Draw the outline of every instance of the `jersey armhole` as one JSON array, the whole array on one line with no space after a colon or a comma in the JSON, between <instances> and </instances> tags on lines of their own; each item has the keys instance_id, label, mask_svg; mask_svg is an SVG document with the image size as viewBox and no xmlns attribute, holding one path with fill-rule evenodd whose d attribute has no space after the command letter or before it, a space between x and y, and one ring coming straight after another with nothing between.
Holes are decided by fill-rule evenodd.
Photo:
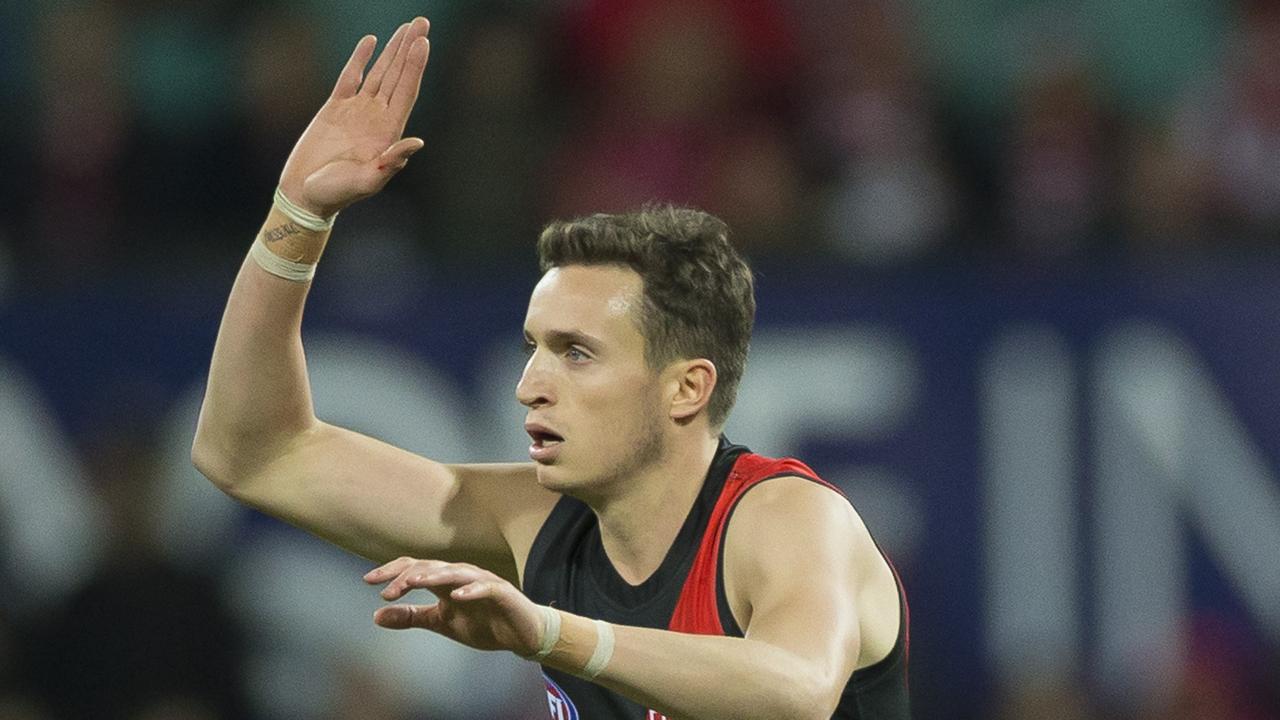
<instances>
[{"instance_id":1,"label":"jersey armhole","mask_svg":"<svg viewBox=\"0 0 1280 720\"><path fill-rule=\"evenodd\" d=\"M834 491L847 500L847 498L839 488L815 476L808 475L791 470L768 475L749 484L735 497L726 514L721 530L719 553L717 559L715 591L717 608L721 621L722 629L727 637L745 637L745 632L738 622L729 603L724 575L724 561L726 542L729 526L738 505L752 489L770 480L782 477L798 477L821 485Z\"/></svg>"},{"instance_id":2,"label":"jersey armhole","mask_svg":"<svg viewBox=\"0 0 1280 720\"><path fill-rule=\"evenodd\" d=\"M724 548L729 526L737 506L751 489L769 480L781 477L797 477L805 479L833 490L848 502L847 496L836 486L817 477L791 471L772 474L754 482L742 490L732 503L727 513L721 530L722 534L716 572L716 602L724 634L731 637L745 637L745 632L738 622L729 603L724 575ZM899 627L895 642L886 656L869 666L855 671L851 679L861 683L873 682L880 675L895 666L899 658L905 666L909 664L910 632L910 611L905 589L898 570L888 555L873 538L872 542L890 570L893 577L899 606Z\"/></svg>"},{"instance_id":3,"label":"jersey armhole","mask_svg":"<svg viewBox=\"0 0 1280 720\"><path fill-rule=\"evenodd\" d=\"M883 674L890 672L901 661L905 668L909 663L910 651L910 610L905 588L896 567L888 555L873 539L876 548L888 566L893 577L899 605L899 627L895 642L886 656L872 664L853 673L851 680L858 684L871 684Z\"/></svg>"}]
</instances>

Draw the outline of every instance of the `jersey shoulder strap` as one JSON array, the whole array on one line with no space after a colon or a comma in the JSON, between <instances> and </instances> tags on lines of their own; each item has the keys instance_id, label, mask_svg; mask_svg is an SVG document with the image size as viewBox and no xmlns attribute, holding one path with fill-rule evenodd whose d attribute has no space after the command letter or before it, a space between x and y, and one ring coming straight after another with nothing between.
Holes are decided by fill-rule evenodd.
<instances>
[{"instance_id":1,"label":"jersey shoulder strap","mask_svg":"<svg viewBox=\"0 0 1280 720\"><path fill-rule=\"evenodd\" d=\"M700 544L676 605L668 629L679 632L713 635L742 635L727 608L727 602L720 597L721 549L726 529L733 510L746 492L761 481L783 476L800 476L840 492L838 488L823 480L807 465L792 458L774 459L747 452L740 455L730 471L704 531Z\"/></svg>"}]
</instances>

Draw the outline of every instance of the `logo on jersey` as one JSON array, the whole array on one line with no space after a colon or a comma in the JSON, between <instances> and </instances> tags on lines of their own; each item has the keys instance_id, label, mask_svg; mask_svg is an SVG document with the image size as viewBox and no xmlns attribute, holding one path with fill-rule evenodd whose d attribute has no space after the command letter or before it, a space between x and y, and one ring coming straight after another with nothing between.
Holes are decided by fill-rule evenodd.
<instances>
[{"instance_id":1,"label":"logo on jersey","mask_svg":"<svg viewBox=\"0 0 1280 720\"><path fill-rule=\"evenodd\" d=\"M579 720L578 711L569 697L550 677L543 673L543 677L547 695L547 699L551 720Z\"/></svg>"},{"instance_id":2,"label":"logo on jersey","mask_svg":"<svg viewBox=\"0 0 1280 720\"><path fill-rule=\"evenodd\" d=\"M666 716L654 710L650 709L646 717L646 720L669 720Z\"/></svg>"}]
</instances>

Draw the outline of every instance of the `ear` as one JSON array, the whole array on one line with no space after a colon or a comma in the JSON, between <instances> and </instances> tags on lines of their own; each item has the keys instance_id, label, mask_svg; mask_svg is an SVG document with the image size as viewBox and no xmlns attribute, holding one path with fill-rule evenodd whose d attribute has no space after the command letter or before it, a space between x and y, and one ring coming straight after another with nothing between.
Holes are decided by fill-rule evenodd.
<instances>
[{"instance_id":1,"label":"ear","mask_svg":"<svg viewBox=\"0 0 1280 720\"><path fill-rule=\"evenodd\" d=\"M669 391L670 415L677 423L684 424L690 422L709 402L717 381L717 370L710 360L703 358L674 362L668 369L667 387Z\"/></svg>"}]
</instances>

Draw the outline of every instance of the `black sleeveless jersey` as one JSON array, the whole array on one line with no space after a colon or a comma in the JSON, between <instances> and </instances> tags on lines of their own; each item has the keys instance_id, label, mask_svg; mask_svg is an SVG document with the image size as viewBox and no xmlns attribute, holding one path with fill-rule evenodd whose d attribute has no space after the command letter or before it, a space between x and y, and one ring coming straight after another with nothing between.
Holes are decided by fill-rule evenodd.
<instances>
[{"instance_id":1,"label":"black sleeveless jersey","mask_svg":"<svg viewBox=\"0 0 1280 720\"><path fill-rule=\"evenodd\" d=\"M745 492L758 483L780 476L799 476L833 488L805 465L791 458L773 459L755 455L742 446L731 445L722 437L704 484L669 551L656 571L639 585L631 585L616 572L603 549L596 514L582 502L566 496L559 501L540 530L530 550L524 580L524 592L535 602L609 623L742 638L744 634L731 613L724 587L722 538L734 508ZM907 667L909 644L909 610L895 569L899 590L900 621L898 639L885 659L851 674L833 718L867 720L899 720L909 718ZM593 683L547 667L542 668L552 720L666 720L663 715Z\"/></svg>"}]
</instances>

